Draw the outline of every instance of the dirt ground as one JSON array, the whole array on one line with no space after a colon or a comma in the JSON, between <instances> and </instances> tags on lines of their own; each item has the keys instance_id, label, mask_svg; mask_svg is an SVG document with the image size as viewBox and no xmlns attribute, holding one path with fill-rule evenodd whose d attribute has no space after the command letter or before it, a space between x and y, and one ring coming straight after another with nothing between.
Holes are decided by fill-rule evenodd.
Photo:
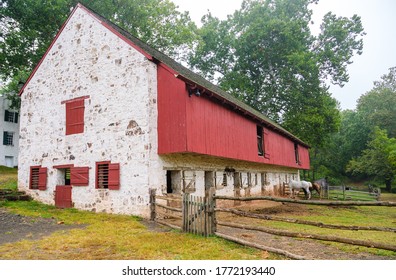
<instances>
[{"instance_id":1,"label":"dirt ground","mask_svg":"<svg viewBox=\"0 0 396 280\"><path fill-rule=\"evenodd\" d=\"M39 239L52 233L56 231L69 230L69 229L85 227L84 225L67 225L60 223L53 219L48 219L33 217L28 217L8 212L5 208L0 208L0 244L16 242L22 240L34 240Z\"/></svg>"}]
</instances>

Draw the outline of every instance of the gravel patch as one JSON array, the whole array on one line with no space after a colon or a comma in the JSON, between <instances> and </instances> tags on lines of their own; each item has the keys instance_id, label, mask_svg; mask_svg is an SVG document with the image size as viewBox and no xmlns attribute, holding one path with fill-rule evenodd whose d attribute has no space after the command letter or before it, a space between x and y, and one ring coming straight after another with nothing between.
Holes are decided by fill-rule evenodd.
<instances>
[{"instance_id":1,"label":"gravel patch","mask_svg":"<svg viewBox=\"0 0 396 280\"><path fill-rule=\"evenodd\" d=\"M28 217L17 214L12 213L8 211L4 208L0 208L0 245L7 243L17 242L23 240L37 240L49 235L54 232L59 231L68 230L76 228L83 228L87 225L66 225L54 219L48 218L32 217Z\"/></svg>"}]
</instances>

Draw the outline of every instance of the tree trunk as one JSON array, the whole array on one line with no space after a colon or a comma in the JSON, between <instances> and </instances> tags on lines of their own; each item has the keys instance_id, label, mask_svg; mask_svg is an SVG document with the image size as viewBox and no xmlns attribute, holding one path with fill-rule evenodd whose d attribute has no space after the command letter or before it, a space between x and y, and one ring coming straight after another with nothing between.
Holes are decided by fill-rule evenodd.
<instances>
[{"instance_id":1,"label":"tree trunk","mask_svg":"<svg viewBox=\"0 0 396 280\"><path fill-rule=\"evenodd\" d=\"M386 191L390 193L391 191L391 186L392 180L388 179L385 181L386 187Z\"/></svg>"}]
</instances>

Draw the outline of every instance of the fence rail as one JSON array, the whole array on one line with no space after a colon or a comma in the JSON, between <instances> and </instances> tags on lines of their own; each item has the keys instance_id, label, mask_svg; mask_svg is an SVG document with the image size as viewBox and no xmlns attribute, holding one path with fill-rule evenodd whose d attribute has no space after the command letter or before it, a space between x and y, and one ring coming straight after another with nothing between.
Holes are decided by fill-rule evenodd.
<instances>
[{"instance_id":1,"label":"fence rail","mask_svg":"<svg viewBox=\"0 0 396 280\"><path fill-rule=\"evenodd\" d=\"M267 200L279 202L284 202L302 204L314 205L337 206L385 206L394 207L396 206L396 202L382 201L333 201L311 200L297 200L284 198L272 197L268 196L246 197L239 197L219 196L215 196L214 199L230 200L239 201Z\"/></svg>"},{"instance_id":2,"label":"fence rail","mask_svg":"<svg viewBox=\"0 0 396 280\"><path fill-rule=\"evenodd\" d=\"M342 186L329 186L327 190L325 190L325 196L327 199L348 200L368 201L379 200L381 194L379 189L374 189L377 191L368 191L354 190L350 187L344 185Z\"/></svg>"},{"instance_id":3,"label":"fence rail","mask_svg":"<svg viewBox=\"0 0 396 280\"><path fill-rule=\"evenodd\" d=\"M392 251L396 251L396 246L382 243L330 236L314 234L304 234L300 233L261 227L233 223L229 223L217 220L216 213L221 212L226 212L244 217L267 220L273 220L291 223L297 223L326 228L352 230L371 230L392 232L396 232L396 228L361 226L354 226L334 225L300 220L290 218L256 214L239 210L228 208L216 208L217 200L246 201L263 200L287 203L293 203L309 205L332 206L371 206L396 207L396 202L382 201L333 201L311 200L298 200L283 198L266 196L246 197L216 196L209 192L206 197L199 197L188 194L180 195L179 197L155 196L155 190L150 190L151 219L165 225L191 233L205 236L214 235L220 236L229 240L250 246L249 242L225 235L217 231L217 226L231 227L248 230L260 231L275 235L322 240L388 250ZM304 257L287 252L276 248L272 248L256 244L255 248L264 248L268 251L281 254L294 259L304 259ZM168 223L158 218L159 208L168 212L165 214L171 217L180 219L180 226ZM166 201L167 204L172 203L179 204L180 207L166 205L157 202L157 199Z\"/></svg>"}]
</instances>

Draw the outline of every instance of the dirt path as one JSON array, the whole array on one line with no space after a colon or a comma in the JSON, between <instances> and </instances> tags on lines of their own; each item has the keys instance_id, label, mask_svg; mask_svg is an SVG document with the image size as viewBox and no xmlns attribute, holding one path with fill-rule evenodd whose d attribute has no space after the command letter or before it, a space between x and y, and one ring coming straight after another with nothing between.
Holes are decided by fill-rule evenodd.
<instances>
[{"instance_id":1,"label":"dirt path","mask_svg":"<svg viewBox=\"0 0 396 280\"><path fill-rule=\"evenodd\" d=\"M67 230L75 228L81 228L86 226L84 225L66 225L58 222L54 219L47 219L35 217L28 217L12 213L3 208L0 208L0 244L16 242L22 240L34 240L39 239L52 233L56 231Z\"/></svg>"}]
</instances>

